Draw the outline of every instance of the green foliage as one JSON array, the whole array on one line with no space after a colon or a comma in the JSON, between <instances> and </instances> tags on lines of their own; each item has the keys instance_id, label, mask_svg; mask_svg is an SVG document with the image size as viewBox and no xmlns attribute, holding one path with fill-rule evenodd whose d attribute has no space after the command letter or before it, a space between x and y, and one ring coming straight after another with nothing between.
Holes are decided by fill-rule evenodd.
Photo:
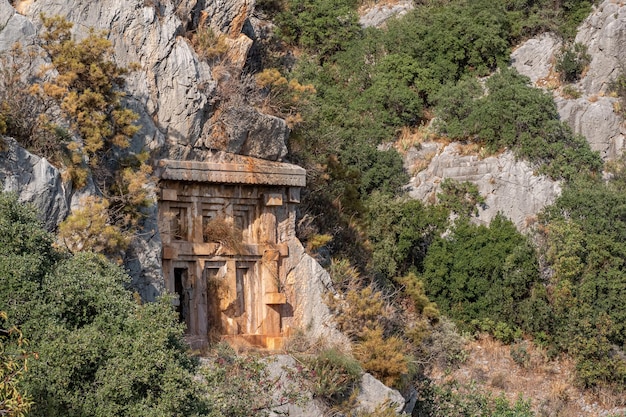
<instances>
[{"instance_id":1,"label":"green foliage","mask_svg":"<svg viewBox=\"0 0 626 417\"><path fill-rule=\"evenodd\" d=\"M460 79L463 74L470 73L477 75L486 75L507 59L509 45L507 39L509 23L504 8L491 2L480 1L443 2L435 5L419 7L407 17L389 23L385 38L385 46L393 53L405 53L418 63L420 68L416 85L429 96L437 92L443 83Z\"/></svg>"},{"instance_id":2,"label":"green foliage","mask_svg":"<svg viewBox=\"0 0 626 417\"><path fill-rule=\"evenodd\" d=\"M182 337L183 331L168 300L142 305L138 304L126 288L129 278L120 268L108 262L100 255L84 253L71 257L60 258L51 247L51 235L42 230L32 209L19 205L15 196L3 194L0 198L0 228L3 241L0 245L0 301L30 338L31 348L39 357L22 377L21 385L35 400L30 416L140 415L192 415L203 404L193 385L194 362L188 357Z\"/></svg>"},{"instance_id":3,"label":"green foliage","mask_svg":"<svg viewBox=\"0 0 626 417\"><path fill-rule=\"evenodd\" d=\"M491 223L489 227L472 225L468 220L457 221L448 236L436 238L429 248L424 263L422 278L426 286L428 296L435 301L442 311L461 324L469 322L474 319L490 319L496 322L501 322L513 328L524 325L526 319L520 315L520 306L533 295L533 287L539 285L538 265L534 250L526 238L518 232L510 221L499 215Z\"/></svg>"},{"instance_id":4,"label":"green foliage","mask_svg":"<svg viewBox=\"0 0 626 417\"><path fill-rule=\"evenodd\" d=\"M626 199L620 173L608 185L600 182L578 182L565 189L555 205L545 211L542 218L544 245L542 249L553 272L548 287L548 295L553 309L551 339L558 347L571 353L577 361L577 374L580 382L586 386L609 384L623 386L626 380L626 362L624 358L623 347L626 340L626 310L622 301L626 293L626 280L622 274L626 252L626 223L623 218Z\"/></svg>"},{"instance_id":5,"label":"green foliage","mask_svg":"<svg viewBox=\"0 0 626 417\"><path fill-rule=\"evenodd\" d=\"M438 130L453 139L473 141L484 144L489 151L494 152L505 147L511 148L518 157L524 158L540 166L540 171L553 177L570 180L584 172L598 172L602 165L599 155L591 150L585 139L572 133L568 127L560 121L556 107L551 96L538 89L530 87L528 78L520 75L514 70L507 69L491 76L486 82L487 95L480 95L476 81L464 80L454 85L447 85L438 95L436 112L440 118Z\"/></svg>"},{"instance_id":6,"label":"green foliage","mask_svg":"<svg viewBox=\"0 0 626 417\"><path fill-rule=\"evenodd\" d=\"M576 34L577 27L591 12L594 1L580 0L567 0L555 2L550 0L505 0L505 5L511 26L509 37L514 44L546 31L555 32L565 39L573 39Z\"/></svg>"},{"instance_id":7,"label":"green foliage","mask_svg":"<svg viewBox=\"0 0 626 417\"><path fill-rule=\"evenodd\" d=\"M285 11L277 15L275 19L279 28L279 35L284 41L307 49L317 53L322 61L342 49L346 42L356 37L359 32L358 18L356 12L356 2L352 0L335 1L331 0L289 0L286 4Z\"/></svg>"},{"instance_id":8,"label":"green foliage","mask_svg":"<svg viewBox=\"0 0 626 417\"><path fill-rule=\"evenodd\" d=\"M587 47L580 43L575 43L568 47L563 47L560 53L556 58L556 63L555 68L563 82L573 82L578 81L587 65L589 64L591 57L587 52Z\"/></svg>"},{"instance_id":9,"label":"green foliage","mask_svg":"<svg viewBox=\"0 0 626 417\"><path fill-rule=\"evenodd\" d=\"M444 384L440 386L435 385L426 380L420 388L421 398L417 403L414 415L433 417L531 417L535 415L532 410L530 401L521 397L512 404L502 395L494 398L491 394L486 393L475 384L461 385L455 382Z\"/></svg>"},{"instance_id":10,"label":"green foliage","mask_svg":"<svg viewBox=\"0 0 626 417\"><path fill-rule=\"evenodd\" d=\"M368 216L367 221L369 238L373 248L372 255L372 269L388 279L405 274L415 267L420 268L428 246L443 229L447 223L448 211L439 206L424 206L421 202L414 200L398 200L388 195L380 193L374 193L368 202Z\"/></svg>"},{"instance_id":11,"label":"green foliage","mask_svg":"<svg viewBox=\"0 0 626 417\"><path fill-rule=\"evenodd\" d=\"M457 215L465 217L478 216L478 206L484 208L485 200L479 193L476 185L469 182L465 182L459 183L447 177L441 184L441 191L438 195L439 204Z\"/></svg>"},{"instance_id":12,"label":"green foliage","mask_svg":"<svg viewBox=\"0 0 626 417\"><path fill-rule=\"evenodd\" d=\"M53 236L44 230L35 210L32 206L26 206L19 203L15 194L0 193L0 277L2 281L2 291L0 291L0 305L17 324L22 324L29 309L24 309L23 305L35 302L31 295L38 291L46 274L58 258L56 251L52 248Z\"/></svg>"}]
</instances>

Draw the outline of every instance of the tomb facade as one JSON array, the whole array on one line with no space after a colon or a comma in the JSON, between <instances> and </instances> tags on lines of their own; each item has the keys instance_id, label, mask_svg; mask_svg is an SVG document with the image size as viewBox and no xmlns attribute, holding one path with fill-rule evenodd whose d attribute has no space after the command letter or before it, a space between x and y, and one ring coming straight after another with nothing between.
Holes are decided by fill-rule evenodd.
<instances>
[{"instance_id":1,"label":"tomb facade","mask_svg":"<svg viewBox=\"0 0 626 417\"><path fill-rule=\"evenodd\" d=\"M162 261L166 289L174 295L174 302L181 321L186 324L188 334L195 345L201 345L212 338L242 338L253 344L273 349L279 349L288 331L282 320L294 311L285 293L286 273L285 263L289 256L288 240L295 238L295 209L300 200L300 189L306 185L306 170L295 165L224 153L203 162L191 161L159 160L155 173L159 178L160 191L159 208L159 226L163 248Z\"/></svg>"}]
</instances>

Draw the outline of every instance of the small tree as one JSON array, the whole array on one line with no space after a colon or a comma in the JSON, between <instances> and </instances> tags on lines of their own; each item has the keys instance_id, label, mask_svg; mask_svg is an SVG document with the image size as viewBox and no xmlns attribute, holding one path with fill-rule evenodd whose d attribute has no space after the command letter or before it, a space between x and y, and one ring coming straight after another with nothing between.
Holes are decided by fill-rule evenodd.
<instances>
[{"instance_id":1,"label":"small tree","mask_svg":"<svg viewBox=\"0 0 626 417\"><path fill-rule=\"evenodd\" d=\"M566 82L575 82L579 80L583 72L591 60L591 56L587 52L587 47L580 43L574 43L573 45L563 48L558 56L555 69L559 74L561 81Z\"/></svg>"}]
</instances>

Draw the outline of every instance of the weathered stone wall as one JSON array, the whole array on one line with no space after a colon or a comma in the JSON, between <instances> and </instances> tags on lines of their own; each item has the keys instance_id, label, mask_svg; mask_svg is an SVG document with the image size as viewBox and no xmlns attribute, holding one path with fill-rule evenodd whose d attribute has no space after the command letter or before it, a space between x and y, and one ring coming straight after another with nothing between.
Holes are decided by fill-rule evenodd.
<instances>
[{"instance_id":1,"label":"weathered stone wall","mask_svg":"<svg viewBox=\"0 0 626 417\"><path fill-rule=\"evenodd\" d=\"M440 184L446 177L460 182L469 181L477 185L480 194L485 197L485 208L480 209L477 220L482 223L487 224L500 212L513 221L520 231L534 224L536 214L545 206L552 203L560 193L560 184L544 176L537 176L530 165L524 161L516 160L513 154L508 151L500 155L481 158L475 155L460 155L458 144L453 143L446 146L435 144L431 145L434 149L425 152L436 152L427 168L413 177L408 187L409 195L423 201L434 202L440 190ZM414 156L419 161L420 155Z\"/></svg>"}]
</instances>

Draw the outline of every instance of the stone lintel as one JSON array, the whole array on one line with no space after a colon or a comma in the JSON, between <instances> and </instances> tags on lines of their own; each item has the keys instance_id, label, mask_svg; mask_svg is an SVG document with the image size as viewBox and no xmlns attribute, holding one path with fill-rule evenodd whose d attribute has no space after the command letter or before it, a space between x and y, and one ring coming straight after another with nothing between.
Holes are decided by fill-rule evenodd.
<instances>
[{"instance_id":1,"label":"stone lintel","mask_svg":"<svg viewBox=\"0 0 626 417\"><path fill-rule=\"evenodd\" d=\"M162 252L162 258L165 259L174 259L176 258L178 254L177 250L173 247L168 245L163 245Z\"/></svg>"},{"instance_id":2,"label":"stone lintel","mask_svg":"<svg viewBox=\"0 0 626 417\"><path fill-rule=\"evenodd\" d=\"M289 253L289 249L287 244L283 244L273 245L271 248L264 244L242 244L240 252L236 253L232 250L213 242L203 243L196 243L185 241L174 241L169 245L163 247L163 259L174 259L180 255L185 256L213 256L217 255L224 256L251 256L260 257L267 256L267 251L275 251L281 256L286 257Z\"/></svg>"},{"instance_id":3,"label":"stone lintel","mask_svg":"<svg viewBox=\"0 0 626 417\"><path fill-rule=\"evenodd\" d=\"M232 184L269 185L302 187L306 186L306 170L296 165L263 160L255 158L237 155L231 157L229 162L212 162L165 160L158 161L155 172L161 179L168 180L202 182L209 183Z\"/></svg>"}]
</instances>

